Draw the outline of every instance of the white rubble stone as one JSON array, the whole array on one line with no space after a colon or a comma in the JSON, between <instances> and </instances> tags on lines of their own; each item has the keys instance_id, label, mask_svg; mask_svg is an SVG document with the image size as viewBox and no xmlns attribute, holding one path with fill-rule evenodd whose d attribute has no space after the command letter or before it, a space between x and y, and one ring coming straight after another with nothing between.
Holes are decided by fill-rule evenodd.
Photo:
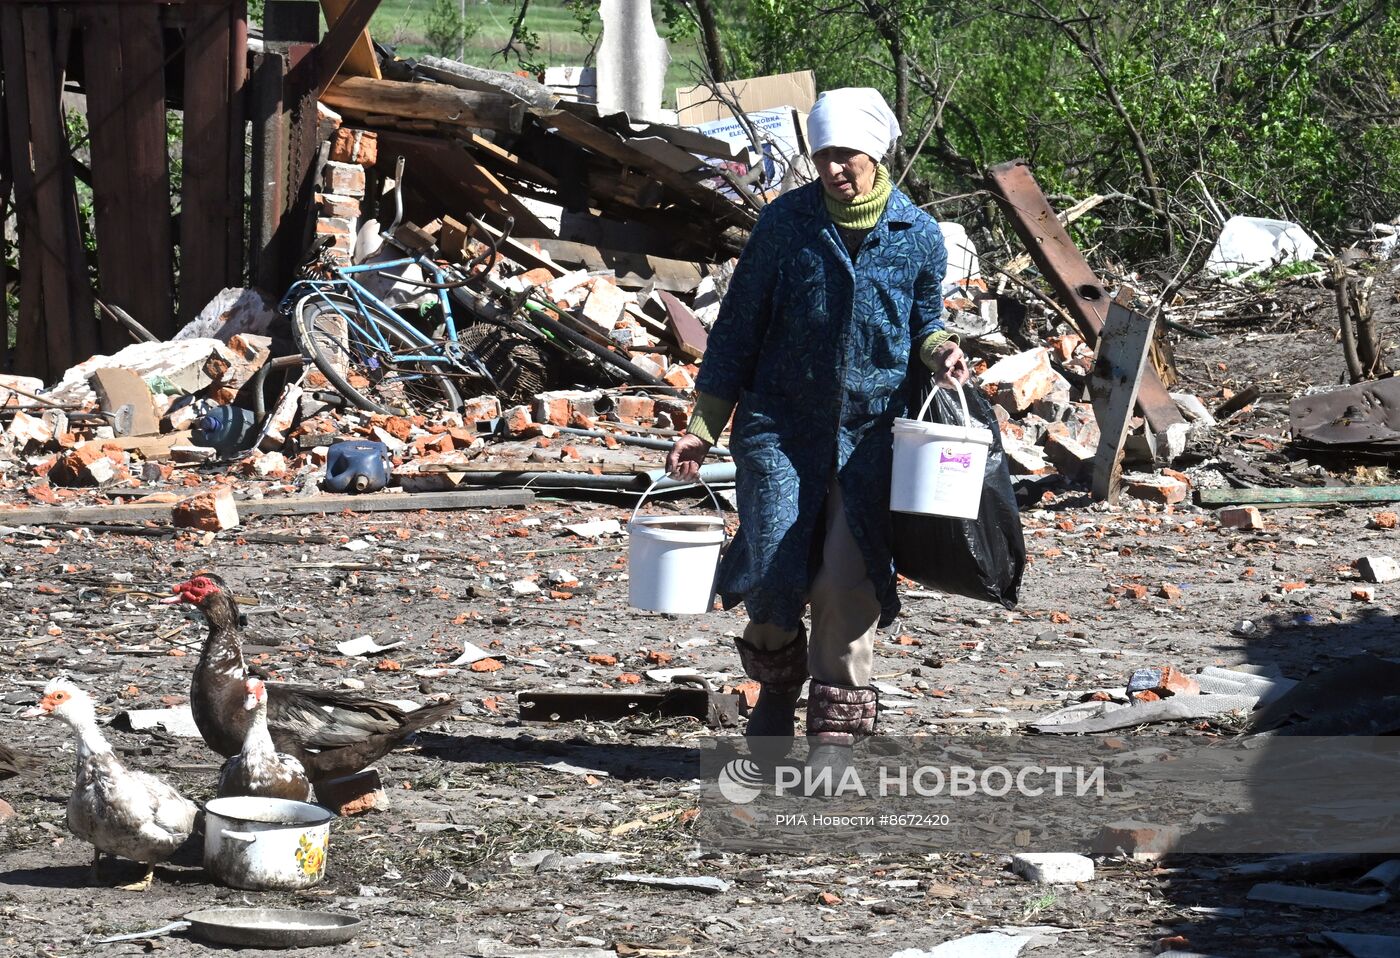
<instances>
[{"instance_id":1,"label":"white rubble stone","mask_svg":"<svg viewBox=\"0 0 1400 958\"><path fill-rule=\"evenodd\" d=\"M1400 579L1400 566L1393 557L1385 556L1366 556L1357 559L1353 564L1362 578L1366 581L1381 584Z\"/></svg>"},{"instance_id":2,"label":"white rubble stone","mask_svg":"<svg viewBox=\"0 0 1400 958\"><path fill-rule=\"evenodd\" d=\"M1070 853L1025 853L1012 856L1012 871L1031 882L1045 884L1077 883L1093 880L1095 872L1094 862L1086 856Z\"/></svg>"}]
</instances>

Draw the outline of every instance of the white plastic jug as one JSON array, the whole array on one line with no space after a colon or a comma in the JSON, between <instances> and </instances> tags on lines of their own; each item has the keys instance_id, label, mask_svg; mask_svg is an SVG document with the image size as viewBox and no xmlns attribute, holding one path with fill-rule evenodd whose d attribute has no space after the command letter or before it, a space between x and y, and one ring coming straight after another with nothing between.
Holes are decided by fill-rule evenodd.
<instances>
[{"instance_id":1,"label":"white plastic jug","mask_svg":"<svg viewBox=\"0 0 1400 958\"><path fill-rule=\"evenodd\" d=\"M628 570L629 574L629 605L635 609L683 614L696 614L711 611L716 571L725 535L724 522L718 501L708 486L701 481L715 508L717 516L683 515L637 517L641 507L663 476L653 481L639 501L628 524L629 540Z\"/></svg>"},{"instance_id":2,"label":"white plastic jug","mask_svg":"<svg viewBox=\"0 0 1400 958\"><path fill-rule=\"evenodd\" d=\"M893 461L890 507L892 511L973 519L978 517L987 454L992 442L992 433L988 428L972 425L963 388L959 383L958 394L964 425L954 426L923 421L937 388L930 391L916 419L896 418L893 428Z\"/></svg>"}]
</instances>

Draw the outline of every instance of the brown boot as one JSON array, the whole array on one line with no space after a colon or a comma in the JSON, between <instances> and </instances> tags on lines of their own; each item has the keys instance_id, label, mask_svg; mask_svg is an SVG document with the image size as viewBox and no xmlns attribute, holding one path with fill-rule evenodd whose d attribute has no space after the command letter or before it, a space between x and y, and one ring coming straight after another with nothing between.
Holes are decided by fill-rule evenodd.
<instances>
[{"instance_id":1,"label":"brown boot","mask_svg":"<svg viewBox=\"0 0 1400 958\"><path fill-rule=\"evenodd\" d=\"M808 675L807 664L807 644L805 630L800 628L797 637L778 650L761 650L742 639L735 639L745 674L761 684L758 699L750 714L745 733L750 738L767 737L791 739L795 734L795 708Z\"/></svg>"},{"instance_id":2,"label":"brown boot","mask_svg":"<svg viewBox=\"0 0 1400 958\"><path fill-rule=\"evenodd\" d=\"M815 794L829 796L837 791L851 764L855 740L874 734L878 712L878 693L875 688L835 685L813 680L809 692L807 716L807 733L809 745L807 764L807 778Z\"/></svg>"}]
</instances>

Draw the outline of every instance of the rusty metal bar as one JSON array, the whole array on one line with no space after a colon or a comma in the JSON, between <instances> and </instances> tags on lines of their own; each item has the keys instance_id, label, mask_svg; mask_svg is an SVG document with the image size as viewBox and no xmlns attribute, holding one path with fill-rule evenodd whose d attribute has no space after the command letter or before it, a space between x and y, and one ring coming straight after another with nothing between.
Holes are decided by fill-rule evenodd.
<instances>
[{"instance_id":1,"label":"rusty metal bar","mask_svg":"<svg viewBox=\"0 0 1400 958\"><path fill-rule=\"evenodd\" d=\"M1016 160L990 167L986 173L987 185L1038 267L1074 320L1082 337L1089 346L1095 347L1111 302L1109 292L1077 248L1033 177L1025 160ZM1137 407L1155 435L1165 440L1170 426L1183 426L1186 421L1151 364L1144 371L1137 397ZM1171 448L1172 442L1162 440L1157 446L1163 450Z\"/></svg>"}]
</instances>

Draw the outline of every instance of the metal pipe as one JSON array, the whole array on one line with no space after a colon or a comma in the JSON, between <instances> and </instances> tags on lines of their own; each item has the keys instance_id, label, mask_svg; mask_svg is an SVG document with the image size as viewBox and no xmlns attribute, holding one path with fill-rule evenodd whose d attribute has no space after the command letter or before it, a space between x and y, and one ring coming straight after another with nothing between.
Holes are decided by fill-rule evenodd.
<instances>
[{"instance_id":1,"label":"metal pipe","mask_svg":"<svg viewBox=\"0 0 1400 958\"><path fill-rule=\"evenodd\" d=\"M654 450L669 451L674 445L674 440L667 440L642 436L624 435L598 430L593 430L571 427L557 427L561 433L597 438L612 438L618 442ZM732 454L726 447L712 446L708 453L722 457L728 457Z\"/></svg>"},{"instance_id":2,"label":"metal pipe","mask_svg":"<svg viewBox=\"0 0 1400 958\"><path fill-rule=\"evenodd\" d=\"M263 396L263 384L270 370L274 368L288 368L295 365L302 365L306 360L300 355L290 355L275 358L268 361L257 371L250 383L250 388L253 398L255 421L260 424L266 416L266 411Z\"/></svg>"},{"instance_id":3,"label":"metal pipe","mask_svg":"<svg viewBox=\"0 0 1400 958\"><path fill-rule=\"evenodd\" d=\"M658 469L643 473L628 475L593 475L585 473L542 472L525 477L520 471L478 472L464 473L462 480L464 484L511 486L538 489L542 488L600 490L643 493L655 480L664 475L664 470ZM731 485L735 479L735 466L731 463L717 463L701 466L700 478L711 487ZM662 478L654 491L665 491L698 488L697 484Z\"/></svg>"}]
</instances>

